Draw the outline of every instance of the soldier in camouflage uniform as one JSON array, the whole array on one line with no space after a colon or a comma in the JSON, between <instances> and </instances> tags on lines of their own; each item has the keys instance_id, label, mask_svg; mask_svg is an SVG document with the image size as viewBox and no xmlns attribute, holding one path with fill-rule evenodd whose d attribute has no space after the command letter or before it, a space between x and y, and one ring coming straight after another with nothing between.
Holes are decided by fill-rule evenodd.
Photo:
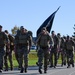
<instances>
[{"instance_id":1,"label":"soldier in camouflage uniform","mask_svg":"<svg viewBox=\"0 0 75 75\"><path fill-rule=\"evenodd\" d=\"M57 33L58 43L57 54L57 58L58 60L61 53L61 37L60 33Z\"/></svg>"},{"instance_id":2,"label":"soldier in camouflage uniform","mask_svg":"<svg viewBox=\"0 0 75 75\"><path fill-rule=\"evenodd\" d=\"M66 58L65 60L66 56L66 51L64 47L65 45L65 39L62 37L61 37L60 33L57 33L58 41L58 45L57 52L57 56L58 60L61 54L61 59L62 63L61 61L61 66L66 65L65 63L66 61L65 62Z\"/></svg>"},{"instance_id":3,"label":"soldier in camouflage uniform","mask_svg":"<svg viewBox=\"0 0 75 75\"><path fill-rule=\"evenodd\" d=\"M18 52L18 45L16 43L14 51L15 52L15 56L19 66L18 65L18 70L20 70L19 58L18 60L19 57ZM25 28L22 26L21 25L20 29L17 30L17 35L16 33L15 39L18 39L16 38L17 36L18 35L21 33L22 28ZM29 33L27 34L30 35L32 38L32 32L27 30L27 29L24 30ZM29 49L30 51L30 46Z\"/></svg>"},{"instance_id":4,"label":"soldier in camouflage uniform","mask_svg":"<svg viewBox=\"0 0 75 75\"><path fill-rule=\"evenodd\" d=\"M18 60L19 57L18 52L18 44L15 44L14 48L15 56L16 59L18 64L18 70L20 70L19 58ZM17 35L19 35L21 33L21 29L24 27L22 26L21 25L20 29L17 30L17 34L15 36L15 39L17 39Z\"/></svg>"},{"instance_id":5,"label":"soldier in camouflage uniform","mask_svg":"<svg viewBox=\"0 0 75 75\"><path fill-rule=\"evenodd\" d=\"M73 68L74 66L74 53L73 55L74 51L73 53L74 49L74 42L68 35L67 37L67 41L66 39L65 45L67 57L67 66L68 64L67 68L71 67L70 66L71 63Z\"/></svg>"},{"instance_id":6,"label":"soldier in camouflage uniform","mask_svg":"<svg viewBox=\"0 0 75 75\"><path fill-rule=\"evenodd\" d=\"M9 42L7 37L3 31L2 33L2 26L0 24L0 72L2 72L3 66L3 59L5 52L4 50L5 44L9 47L7 48L11 48L8 46L8 42Z\"/></svg>"},{"instance_id":7,"label":"soldier in camouflage uniform","mask_svg":"<svg viewBox=\"0 0 75 75\"><path fill-rule=\"evenodd\" d=\"M21 68L20 74L21 72L22 74L25 69L25 74L27 72L28 62L28 57L29 49L32 43L32 37L27 33L28 32L24 30L26 29L22 28L20 34L16 35L15 42L16 46L17 44L18 50L18 54L19 58L18 56L19 62L19 64ZM24 69L23 67L23 56L24 58Z\"/></svg>"},{"instance_id":8,"label":"soldier in camouflage uniform","mask_svg":"<svg viewBox=\"0 0 75 75\"><path fill-rule=\"evenodd\" d=\"M52 41L52 40L50 36L45 27L43 27L42 30L42 32L38 35L37 40L38 41L36 41L39 48L38 51L39 49L38 54L38 62L39 66L38 64L39 68L39 73L42 74L42 67L43 63L42 65L43 61L43 56L44 58L44 73L47 73L47 69L48 59L49 51L49 47L50 43L49 45L50 41Z\"/></svg>"},{"instance_id":9,"label":"soldier in camouflage uniform","mask_svg":"<svg viewBox=\"0 0 75 75\"><path fill-rule=\"evenodd\" d=\"M66 51L65 47L66 37L64 36L62 37L61 38L61 47L60 45L61 49L61 66L66 65Z\"/></svg>"},{"instance_id":10,"label":"soldier in camouflage uniform","mask_svg":"<svg viewBox=\"0 0 75 75\"><path fill-rule=\"evenodd\" d=\"M8 57L9 59L10 65L10 69L13 70L13 65L12 56L12 52L14 49L14 37L13 36L9 34L7 30L5 30L5 34L7 35L8 39L10 42L10 51L7 45L6 47L6 51L5 54L4 59L5 71L8 71Z\"/></svg>"},{"instance_id":11,"label":"soldier in camouflage uniform","mask_svg":"<svg viewBox=\"0 0 75 75\"><path fill-rule=\"evenodd\" d=\"M54 45L52 47L50 53L50 67L52 67L56 68L57 64L57 52L58 44L59 42L57 37L54 30L53 32L52 30L51 34L53 34L51 36L53 40ZM54 54L54 58L53 60L53 56ZM54 63L53 61L54 59Z\"/></svg>"}]
</instances>

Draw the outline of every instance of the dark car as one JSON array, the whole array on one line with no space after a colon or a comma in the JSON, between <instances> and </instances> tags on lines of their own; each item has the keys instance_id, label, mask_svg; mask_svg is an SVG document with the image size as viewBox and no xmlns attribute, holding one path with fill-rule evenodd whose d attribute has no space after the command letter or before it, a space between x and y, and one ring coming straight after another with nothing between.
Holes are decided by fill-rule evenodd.
<instances>
[{"instance_id":1,"label":"dark car","mask_svg":"<svg viewBox=\"0 0 75 75\"><path fill-rule=\"evenodd\" d=\"M32 47L31 45L31 50L36 50L37 48L34 44Z\"/></svg>"}]
</instances>

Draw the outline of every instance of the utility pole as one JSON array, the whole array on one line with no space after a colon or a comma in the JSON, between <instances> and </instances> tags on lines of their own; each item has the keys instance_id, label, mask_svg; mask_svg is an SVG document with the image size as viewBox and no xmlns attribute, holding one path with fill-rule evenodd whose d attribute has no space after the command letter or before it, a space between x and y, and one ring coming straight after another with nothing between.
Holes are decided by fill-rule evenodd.
<instances>
[{"instance_id":1,"label":"utility pole","mask_svg":"<svg viewBox=\"0 0 75 75\"><path fill-rule=\"evenodd\" d=\"M73 28L74 30L73 34L74 34L73 36L75 40L75 38L75 23Z\"/></svg>"}]
</instances>

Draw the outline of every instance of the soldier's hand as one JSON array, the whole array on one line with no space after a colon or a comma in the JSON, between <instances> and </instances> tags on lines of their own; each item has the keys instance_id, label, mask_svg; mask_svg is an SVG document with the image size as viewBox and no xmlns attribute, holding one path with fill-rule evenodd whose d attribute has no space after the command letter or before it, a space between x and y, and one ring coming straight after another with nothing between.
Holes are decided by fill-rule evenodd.
<instances>
[{"instance_id":1,"label":"soldier's hand","mask_svg":"<svg viewBox=\"0 0 75 75\"><path fill-rule=\"evenodd\" d=\"M7 45L8 49L10 49L10 43L9 42L5 45Z\"/></svg>"},{"instance_id":2,"label":"soldier's hand","mask_svg":"<svg viewBox=\"0 0 75 75\"><path fill-rule=\"evenodd\" d=\"M6 52L8 55L10 52L9 48Z\"/></svg>"}]
</instances>

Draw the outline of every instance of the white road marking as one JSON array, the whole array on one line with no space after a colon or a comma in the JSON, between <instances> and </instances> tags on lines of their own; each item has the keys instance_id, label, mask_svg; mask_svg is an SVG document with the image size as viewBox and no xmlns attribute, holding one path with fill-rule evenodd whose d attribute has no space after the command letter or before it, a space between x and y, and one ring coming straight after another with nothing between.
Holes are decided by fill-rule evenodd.
<instances>
[{"instance_id":1,"label":"white road marking","mask_svg":"<svg viewBox=\"0 0 75 75\"><path fill-rule=\"evenodd\" d=\"M75 73L75 71L74 71L69 74L70 75L71 75Z\"/></svg>"}]
</instances>

